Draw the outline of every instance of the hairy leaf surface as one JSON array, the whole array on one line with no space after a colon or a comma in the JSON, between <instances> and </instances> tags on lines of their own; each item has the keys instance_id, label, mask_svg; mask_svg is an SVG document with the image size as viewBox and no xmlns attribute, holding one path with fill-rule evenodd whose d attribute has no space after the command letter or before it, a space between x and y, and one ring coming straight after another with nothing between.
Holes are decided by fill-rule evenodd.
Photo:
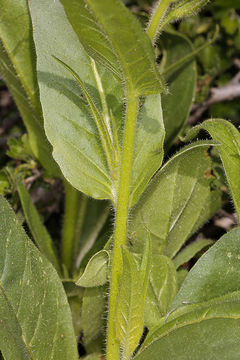
<instances>
[{"instance_id":1,"label":"hairy leaf surface","mask_svg":"<svg viewBox=\"0 0 240 360\"><path fill-rule=\"evenodd\" d=\"M137 126L132 175L132 180L130 200L130 206L134 205L138 200L140 196L145 189L149 181L156 171L160 168L163 158L163 147L165 132L163 121L161 98L159 94L157 95L153 95L147 96L143 106L139 113L139 117Z\"/></svg>"},{"instance_id":2,"label":"hairy leaf surface","mask_svg":"<svg viewBox=\"0 0 240 360\"><path fill-rule=\"evenodd\" d=\"M108 251L104 250L100 250L102 251L97 252L89 261L83 273L80 277L76 282L76 285L84 287L92 287L104 285L107 282L108 278L108 271L109 255Z\"/></svg>"},{"instance_id":3,"label":"hairy leaf surface","mask_svg":"<svg viewBox=\"0 0 240 360\"><path fill-rule=\"evenodd\" d=\"M158 323L161 318L166 314L169 306L174 298L176 294L177 286L176 275L176 271L174 266L172 262L168 257L161 255L153 255L152 259L153 259L151 268L149 285L147 295L145 309L145 319L144 323L149 329Z\"/></svg>"},{"instance_id":4,"label":"hairy leaf surface","mask_svg":"<svg viewBox=\"0 0 240 360\"><path fill-rule=\"evenodd\" d=\"M123 271L116 310L116 336L120 343L122 349L123 359L125 360L129 359L139 342L143 331L144 321L144 305L145 299L144 292L146 292L143 285L144 281L141 271L138 270L137 264L132 254L127 249L123 249ZM150 270L148 266L148 270Z\"/></svg>"},{"instance_id":5,"label":"hairy leaf surface","mask_svg":"<svg viewBox=\"0 0 240 360\"><path fill-rule=\"evenodd\" d=\"M165 360L175 359L178 360L182 359L187 360L214 360L217 358L223 360L237 360L240 355L240 342L239 338L240 332L240 293L236 292L220 298L215 298L214 300L196 305L188 305L176 311L166 319L167 323L162 322L160 326L150 333L143 344L142 351L133 359L140 360L157 360L162 357Z\"/></svg>"},{"instance_id":6,"label":"hairy leaf surface","mask_svg":"<svg viewBox=\"0 0 240 360\"><path fill-rule=\"evenodd\" d=\"M171 307L180 306L183 301L186 301L192 303L207 301L215 297L222 296L235 291L240 290L240 281L239 283L240 275L240 228L236 228L225 235L203 255L189 273L183 284Z\"/></svg>"},{"instance_id":7,"label":"hairy leaf surface","mask_svg":"<svg viewBox=\"0 0 240 360\"><path fill-rule=\"evenodd\" d=\"M0 72L4 79L10 91L14 98L22 116L25 125L28 131L30 143L33 152L36 157L51 174L59 175L59 170L51 155L51 147L44 132L41 106L39 100L38 87L36 73L35 54L32 36L32 29L31 20L29 15L28 4L27 0L1 0L0 3L1 12L0 17Z\"/></svg>"},{"instance_id":8,"label":"hairy leaf surface","mask_svg":"<svg viewBox=\"0 0 240 360\"><path fill-rule=\"evenodd\" d=\"M86 0L74 1L61 0L69 20L80 40L87 50L91 57L104 64L114 72L118 77L120 75L130 93L136 96L154 94L160 92L165 88L155 64L155 58L151 43L148 37L137 20L122 3L120 0L104 0L100 1Z\"/></svg>"},{"instance_id":9,"label":"hairy leaf surface","mask_svg":"<svg viewBox=\"0 0 240 360\"><path fill-rule=\"evenodd\" d=\"M196 142L183 149L166 163L150 183L148 187L132 211L129 229L130 246L133 251L141 254L144 241L149 233L152 240L153 254L156 250L159 254L164 254L172 258L179 250L189 236L196 231L198 227L206 221L216 212L220 205L220 195L218 190L211 190L211 184L214 179L211 174L212 163L207 151L212 142Z\"/></svg>"},{"instance_id":10,"label":"hairy leaf surface","mask_svg":"<svg viewBox=\"0 0 240 360\"><path fill-rule=\"evenodd\" d=\"M99 112L101 108L101 102L97 86L96 73L91 60L81 45L66 16L63 7L58 0L46 1L32 0L31 9L34 31L34 40L36 45L38 78L40 89L40 95L43 111L46 133L53 147L53 156L58 163L64 175L71 184L79 190L92 197L102 199L113 199L112 182L97 126L87 102L77 81L69 71L56 61L55 56L73 69L84 84L93 100L98 107ZM114 97L114 90L112 96Z\"/></svg>"},{"instance_id":11,"label":"hairy leaf surface","mask_svg":"<svg viewBox=\"0 0 240 360\"><path fill-rule=\"evenodd\" d=\"M194 136L200 129L204 129L209 132L212 138L222 144L218 149L223 165L236 209L239 219L240 217L240 198L239 194L240 184L240 134L236 127L229 122L225 120L220 119L206 120L202 125L197 126L190 130L188 137Z\"/></svg>"},{"instance_id":12,"label":"hairy leaf surface","mask_svg":"<svg viewBox=\"0 0 240 360\"><path fill-rule=\"evenodd\" d=\"M77 350L70 311L66 296L59 278L55 270L45 257L43 257L30 240L18 223L15 215L5 199L0 197L0 232L1 238L0 249L0 348L6 360L19 359L43 360L48 359L78 359Z\"/></svg>"}]
</instances>

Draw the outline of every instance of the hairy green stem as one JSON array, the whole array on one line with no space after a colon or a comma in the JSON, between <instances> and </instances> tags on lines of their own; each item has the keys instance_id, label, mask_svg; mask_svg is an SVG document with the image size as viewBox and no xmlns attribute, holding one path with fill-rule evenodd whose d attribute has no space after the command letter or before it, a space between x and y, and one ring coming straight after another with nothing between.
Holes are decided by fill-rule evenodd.
<instances>
[{"instance_id":1,"label":"hairy green stem","mask_svg":"<svg viewBox=\"0 0 240 360\"><path fill-rule=\"evenodd\" d=\"M64 264L67 269L69 273L71 273L72 267L73 256L75 237L76 231L76 227L79 211L79 202L80 204L82 194L71 186L69 182L65 181L64 185L65 187L65 209L63 229L62 238L62 250L61 254L63 266Z\"/></svg>"},{"instance_id":2,"label":"hairy green stem","mask_svg":"<svg viewBox=\"0 0 240 360\"><path fill-rule=\"evenodd\" d=\"M117 199L116 214L112 265L110 287L108 323L107 344L107 360L120 360L120 348L119 343L116 338L115 327L115 319L117 300L119 288L119 284L122 272L122 246L126 244L129 202L132 168L134 149L135 136L138 108L138 97L127 96L128 102L126 112L126 118L122 151L120 175Z\"/></svg>"},{"instance_id":3,"label":"hairy green stem","mask_svg":"<svg viewBox=\"0 0 240 360\"><path fill-rule=\"evenodd\" d=\"M160 26L166 12L168 5L173 1L171 0L160 0L157 5L155 9L154 8L153 13L151 17L146 31L148 35L152 42L155 42Z\"/></svg>"}]
</instances>

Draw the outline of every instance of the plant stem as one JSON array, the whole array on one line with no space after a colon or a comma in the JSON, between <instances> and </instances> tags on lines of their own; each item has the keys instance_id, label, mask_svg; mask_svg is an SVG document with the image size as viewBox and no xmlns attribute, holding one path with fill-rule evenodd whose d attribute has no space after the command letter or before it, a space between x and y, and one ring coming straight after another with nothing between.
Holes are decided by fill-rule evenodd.
<instances>
[{"instance_id":1,"label":"plant stem","mask_svg":"<svg viewBox=\"0 0 240 360\"><path fill-rule=\"evenodd\" d=\"M171 0L160 0L160 2L158 2L156 8L155 8L151 17L146 31L148 35L152 42L154 42L158 33L159 29L160 26L166 12L168 5L173 1Z\"/></svg>"},{"instance_id":2,"label":"plant stem","mask_svg":"<svg viewBox=\"0 0 240 360\"><path fill-rule=\"evenodd\" d=\"M115 225L114 242L112 263L110 289L108 323L107 346L107 360L120 360L120 347L115 334L115 316L120 279L122 272L122 246L126 244L129 203L130 190L131 182L132 166L134 150L135 135L138 107L138 98L134 96L127 96L128 102L126 112L126 119L122 152L119 184L117 197L116 216Z\"/></svg>"},{"instance_id":3,"label":"plant stem","mask_svg":"<svg viewBox=\"0 0 240 360\"><path fill-rule=\"evenodd\" d=\"M76 225L78 217L79 204L81 199L81 193L77 190L71 186L69 182L65 181L64 183L65 189L65 209L63 229L62 242L62 262L66 267L69 273L71 272L74 246L75 236Z\"/></svg>"}]
</instances>

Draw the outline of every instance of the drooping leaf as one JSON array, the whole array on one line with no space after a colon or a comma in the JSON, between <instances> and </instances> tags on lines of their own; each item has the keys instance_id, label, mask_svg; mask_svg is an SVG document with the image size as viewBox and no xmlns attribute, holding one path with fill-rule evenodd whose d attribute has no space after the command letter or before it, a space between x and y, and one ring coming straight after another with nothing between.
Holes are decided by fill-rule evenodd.
<instances>
[{"instance_id":1,"label":"drooping leaf","mask_svg":"<svg viewBox=\"0 0 240 360\"><path fill-rule=\"evenodd\" d=\"M166 315L169 306L174 298L176 294L177 286L176 275L176 271L174 266L172 262L168 257L161 255L154 255L153 258L151 270L150 274L150 278L146 301L145 310L145 319L144 323L149 329L157 324L162 317L162 316Z\"/></svg>"},{"instance_id":2,"label":"drooping leaf","mask_svg":"<svg viewBox=\"0 0 240 360\"><path fill-rule=\"evenodd\" d=\"M202 125L197 126L190 131L188 137L191 137L197 134L200 129L204 129L209 132L212 138L222 144L218 149L223 165L231 192L238 217L240 219L240 198L239 194L240 184L240 134L238 130L229 122L225 120L220 119L206 120Z\"/></svg>"},{"instance_id":3,"label":"drooping leaf","mask_svg":"<svg viewBox=\"0 0 240 360\"><path fill-rule=\"evenodd\" d=\"M32 29L27 0L1 0L0 3L1 12L0 17L0 72L16 102L28 132L31 149L36 157L51 174L56 175L60 174L59 170L51 155L51 147L44 132L41 106L39 100L38 87L36 75L35 53L32 35Z\"/></svg>"},{"instance_id":4,"label":"drooping leaf","mask_svg":"<svg viewBox=\"0 0 240 360\"><path fill-rule=\"evenodd\" d=\"M81 324L83 335L83 342L86 346L103 335L105 332L105 328L104 313L106 310L107 303L106 294L106 290L107 292L106 286L99 286L101 287L87 288L85 289L83 298L82 302L81 317Z\"/></svg>"},{"instance_id":5,"label":"drooping leaf","mask_svg":"<svg viewBox=\"0 0 240 360\"><path fill-rule=\"evenodd\" d=\"M191 243L180 252L173 260L174 266L175 264L176 269L193 258L196 254L205 248L208 247L213 244L213 241L209 239L201 239L203 240L198 240L192 243Z\"/></svg>"},{"instance_id":6,"label":"drooping leaf","mask_svg":"<svg viewBox=\"0 0 240 360\"><path fill-rule=\"evenodd\" d=\"M1 237L0 248L0 320L0 347L5 360L20 359L42 360L47 359L78 359L76 343L72 323L71 315L67 299L60 280L55 270L45 257L39 252L27 236L17 221L16 217L5 199L0 197L0 233Z\"/></svg>"},{"instance_id":7,"label":"drooping leaf","mask_svg":"<svg viewBox=\"0 0 240 360\"><path fill-rule=\"evenodd\" d=\"M137 264L132 254L125 248L123 250L123 273L121 279L120 288L117 302L116 313L116 338L119 340L122 351L122 358L125 360L129 359L139 342L143 331L144 321L144 304L145 300L144 289L146 294L146 285L144 288L142 272L138 270Z\"/></svg>"},{"instance_id":8,"label":"drooping leaf","mask_svg":"<svg viewBox=\"0 0 240 360\"><path fill-rule=\"evenodd\" d=\"M43 253L54 266L60 274L60 269L59 262L57 256L56 250L50 235L41 220L36 208L32 202L31 198L26 189L24 185L20 181L17 187L24 214L26 221L34 239L41 252Z\"/></svg>"},{"instance_id":9,"label":"drooping leaf","mask_svg":"<svg viewBox=\"0 0 240 360\"><path fill-rule=\"evenodd\" d=\"M140 111L139 116L136 133L135 148L134 152L132 184L131 187L130 204L131 206L135 204L146 187L149 181L156 171L160 168L163 157L163 145L165 133L163 121L161 102L160 95L151 95L146 97L144 105Z\"/></svg>"},{"instance_id":10,"label":"drooping leaf","mask_svg":"<svg viewBox=\"0 0 240 360\"><path fill-rule=\"evenodd\" d=\"M239 265L240 259L240 228L236 228L225 235L203 255L191 270L185 280L172 305L172 307L180 306L183 301L194 303L206 301L235 291L240 290L240 269Z\"/></svg>"},{"instance_id":11,"label":"drooping leaf","mask_svg":"<svg viewBox=\"0 0 240 360\"><path fill-rule=\"evenodd\" d=\"M40 95L43 111L46 133L53 147L53 155L67 180L77 189L92 197L102 199L113 199L112 188L112 182L106 158L97 127L77 81L70 72L57 62L53 55L73 69L88 90L95 103L101 112L101 102L98 90L96 75L92 62L81 45L66 16L63 7L58 0L45 1L33 0L30 5L34 31L34 40L36 45L38 78L40 89ZM115 91L113 87L111 104L115 109Z\"/></svg>"},{"instance_id":12,"label":"drooping leaf","mask_svg":"<svg viewBox=\"0 0 240 360\"><path fill-rule=\"evenodd\" d=\"M188 305L172 313L165 322L163 321L161 325L149 334L142 346L142 351L133 359L140 360L157 360L161 358L165 360L176 359L193 360L213 360L217 358L223 360L238 360L240 353L239 326L240 324L240 292L231 293L224 297L216 298L214 300L194 305Z\"/></svg>"},{"instance_id":13,"label":"drooping leaf","mask_svg":"<svg viewBox=\"0 0 240 360\"><path fill-rule=\"evenodd\" d=\"M141 26L137 20L122 3L120 0L106 0L98 1L88 0L74 1L61 0L69 20L80 41L91 56L97 61L104 64L109 68L119 77L120 74L125 83L128 90L135 96L155 94L160 92L164 89L164 85L155 64L155 58L151 43Z\"/></svg>"},{"instance_id":14,"label":"drooping leaf","mask_svg":"<svg viewBox=\"0 0 240 360\"><path fill-rule=\"evenodd\" d=\"M166 132L165 143L166 148L169 149L172 144L181 130L189 115L194 98L197 76L195 59L189 59L191 60L184 64L179 68L175 69L167 74L166 79L168 84L169 92L168 94L163 94L162 98L163 118ZM164 48L164 56L162 62L161 71L163 72L170 66L180 59L192 52L192 46L190 41L184 36L176 32L169 32L163 34L161 38Z\"/></svg>"},{"instance_id":15,"label":"drooping leaf","mask_svg":"<svg viewBox=\"0 0 240 360\"><path fill-rule=\"evenodd\" d=\"M107 282L108 278L108 271L109 255L108 251L104 250L101 250L92 257L89 261L83 273L80 277L76 282L76 285L84 287L90 287L101 286L105 284Z\"/></svg>"},{"instance_id":16,"label":"drooping leaf","mask_svg":"<svg viewBox=\"0 0 240 360\"><path fill-rule=\"evenodd\" d=\"M184 148L167 162L150 183L137 204L134 206L130 215L131 221L129 224L129 245L134 253L141 253L144 239L150 234L152 241L153 253L164 254L171 258L175 256L189 236L195 232L199 226L205 222L217 211L220 206L220 192L211 188L211 185L214 178L211 174L212 165L208 150L211 142L196 142Z\"/></svg>"}]
</instances>

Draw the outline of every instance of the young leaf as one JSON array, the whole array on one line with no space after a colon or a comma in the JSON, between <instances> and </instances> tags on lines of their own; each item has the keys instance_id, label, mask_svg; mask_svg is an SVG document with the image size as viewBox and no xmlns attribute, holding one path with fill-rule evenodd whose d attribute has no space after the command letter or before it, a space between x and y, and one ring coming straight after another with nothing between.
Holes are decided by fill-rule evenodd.
<instances>
[{"instance_id":1,"label":"young leaf","mask_svg":"<svg viewBox=\"0 0 240 360\"><path fill-rule=\"evenodd\" d=\"M178 311L173 312L166 321L148 335L142 346L142 351L133 359L140 360L157 360L161 358L165 360L179 359L190 360L197 360L208 359L213 360L217 358L223 360L236 360L239 358L240 344L239 336L240 314L240 291L231 293L224 297L216 298L211 301L193 305L184 306Z\"/></svg>"},{"instance_id":2,"label":"young leaf","mask_svg":"<svg viewBox=\"0 0 240 360\"><path fill-rule=\"evenodd\" d=\"M165 256L161 255L153 255L152 267L151 268L149 284L146 301L145 310L145 318L144 322L148 329L156 325L162 317L166 314L169 307L176 294L177 286L176 275L176 271L174 266L171 260Z\"/></svg>"},{"instance_id":3,"label":"young leaf","mask_svg":"<svg viewBox=\"0 0 240 360\"><path fill-rule=\"evenodd\" d=\"M223 165L231 192L238 217L240 220L240 198L239 194L240 184L240 175L239 177L240 169L240 134L236 127L229 122L225 120L219 119L215 119L211 120L207 120L202 124L192 129L189 133L188 138L195 136L200 129L204 129L209 132L212 138L222 144L218 149Z\"/></svg>"},{"instance_id":4,"label":"young leaf","mask_svg":"<svg viewBox=\"0 0 240 360\"><path fill-rule=\"evenodd\" d=\"M72 320L70 310L65 293L60 280L52 266L48 261L36 248L18 223L15 215L5 199L0 196L0 234L1 238L0 247L0 324L0 348L5 359L10 360L14 359L18 360L27 359L31 360L48 359L78 359L77 348L72 324Z\"/></svg>"},{"instance_id":5,"label":"young leaf","mask_svg":"<svg viewBox=\"0 0 240 360\"><path fill-rule=\"evenodd\" d=\"M40 95L43 111L46 133L53 147L53 155L67 180L76 188L87 195L99 199L113 199L113 192L112 181L103 147L102 147L99 133L95 122L78 82L69 71L56 61L53 55L73 69L87 89L96 104L101 103L97 85L96 75L91 60L81 45L66 16L63 8L59 1L34 0L30 3L34 32L34 38L37 55L37 64ZM101 111L101 107L97 108Z\"/></svg>"},{"instance_id":6,"label":"young leaf","mask_svg":"<svg viewBox=\"0 0 240 360\"><path fill-rule=\"evenodd\" d=\"M142 253L143 240L150 234L152 241L153 253L164 254L172 258L180 249L189 236L196 231L198 227L206 221L217 211L220 206L220 191L211 189L211 185L214 178L211 174L212 165L208 150L211 142L196 142L184 148L167 162L150 183L148 187L136 205L132 210L129 226L129 245L134 253Z\"/></svg>"},{"instance_id":7,"label":"young leaf","mask_svg":"<svg viewBox=\"0 0 240 360\"><path fill-rule=\"evenodd\" d=\"M201 239L203 240L198 240L192 243L191 243L180 252L173 260L174 266L175 264L176 269L193 258L196 254L205 248L208 247L213 244L213 241L209 239Z\"/></svg>"},{"instance_id":8,"label":"young leaf","mask_svg":"<svg viewBox=\"0 0 240 360\"><path fill-rule=\"evenodd\" d=\"M116 336L120 343L122 354L122 359L128 360L138 344L143 331L144 321L144 309L145 297L147 289L149 272L150 271L149 260L149 247L145 247L145 250L141 267L139 271L133 256L125 247L123 250L123 269L116 311Z\"/></svg>"},{"instance_id":9,"label":"young leaf","mask_svg":"<svg viewBox=\"0 0 240 360\"><path fill-rule=\"evenodd\" d=\"M36 157L51 174L60 176L59 170L51 155L51 147L44 132L42 114L38 91L38 87L36 75L36 70L34 46L32 36L32 29L27 0L0 0L1 15L0 16L0 72L16 102L28 132L31 149Z\"/></svg>"},{"instance_id":10,"label":"young leaf","mask_svg":"<svg viewBox=\"0 0 240 360\"><path fill-rule=\"evenodd\" d=\"M54 266L60 275L60 268L55 247L51 238L46 228L43 224L36 208L32 202L32 200L25 187L20 181L17 187L25 218L29 228L32 234L33 238L41 252L43 253Z\"/></svg>"},{"instance_id":11,"label":"young leaf","mask_svg":"<svg viewBox=\"0 0 240 360\"><path fill-rule=\"evenodd\" d=\"M191 15L205 5L206 5L209 0L158 0L155 5L150 18L147 30L148 35L154 43L157 37L157 36L163 29L166 24L175 20Z\"/></svg>"},{"instance_id":12,"label":"young leaf","mask_svg":"<svg viewBox=\"0 0 240 360\"><path fill-rule=\"evenodd\" d=\"M108 271L109 255L108 251L104 250L101 250L92 257L89 261L83 273L80 277L76 282L76 285L83 287L90 287L101 286L105 284L107 282L108 278Z\"/></svg>"},{"instance_id":13,"label":"young leaf","mask_svg":"<svg viewBox=\"0 0 240 360\"><path fill-rule=\"evenodd\" d=\"M189 115L195 94L195 90L197 77L196 66L194 59L189 59L191 60L184 64L180 68L174 69L168 73L166 78L169 88L169 94L162 94L162 100L163 116L166 133L165 142L166 149L169 149L181 130ZM162 36L162 40L164 48L164 58L163 56L161 71L163 72L178 60L191 53L192 51L192 44L186 37L176 32L167 32Z\"/></svg>"},{"instance_id":14,"label":"young leaf","mask_svg":"<svg viewBox=\"0 0 240 360\"><path fill-rule=\"evenodd\" d=\"M114 73L119 74L119 63L122 74L122 78L126 84L129 93L135 96L155 94L163 91L164 85L155 64L155 58L151 43L138 21L119 0L105 0L99 1L87 0L75 1L61 0L69 20L80 41L95 60L105 64L108 68L112 67Z\"/></svg>"},{"instance_id":15,"label":"young leaf","mask_svg":"<svg viewBox=\"0 0 240 360\"><path fill-rule=\"evenodd\" d=\"M240 241L240 228L238 227L225 235L203 255L189 273L184 282L171 307L176 307L181 305L183 301L193 303L206 301L235 291L240 290L240 284L239 280L240 276L240 269L239 265L240 261L240 249L239 245Z\"/></svg>"}]
</instances>

